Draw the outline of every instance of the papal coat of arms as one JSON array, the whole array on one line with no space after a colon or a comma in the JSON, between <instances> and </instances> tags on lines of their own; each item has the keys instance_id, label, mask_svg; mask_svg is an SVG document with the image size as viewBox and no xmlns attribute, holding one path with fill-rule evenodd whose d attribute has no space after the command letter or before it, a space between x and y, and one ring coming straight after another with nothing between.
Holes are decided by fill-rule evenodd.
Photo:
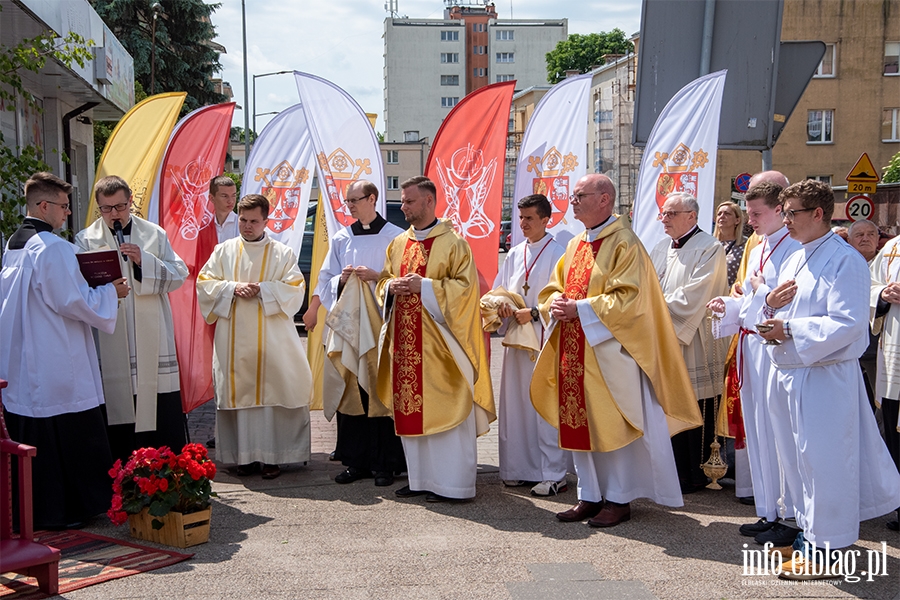
<instances>
[{"instance_id":1,"label":"papal coat of arms","mask_svg":"<svg viewBox=\"0 0 900 600\"><path fill-rule=\"evenodd\" d=\"M551 203L552 213L547 228L551 228L560 223L565 223L565 215L569 207L570 179L566 173L573 172L578 165L577 155L569 153L564 156L554 145L542 156L528 156L527 171L534 173L532 184L533 193L545 195Z\"/></svg>"},{"instance_id":2,"label":"papal coat of arms","mask_svg":"<svg viewBox=\"0 0 900 600\"><path fill-rule=\"evenodd\" d=\"M671 153L655 153L652 167L662 167L663 171L658 178L656 189L656 200L660 211L668 195L674 192L687 192L696 198L699 178L698 169L704 168L709 161L707 153L701 148L694 152L683 143L679 143Z\"/></svg>"},{"instance_id":3,"label":"papal coat of arms","mask_svg":"<svg viewBox=\"0 0 900 600\"><path fill-rule=\"evenodd\" d=\"M342 148L336 148L328 157L323 152L317 155L320 172L324 178L325 191L335 217L341 226L348 226L355 220L351 215L344 202L346 189L350 184L359 179L361 175L367 175L372 173L371 162L369 158L355 159Z\"/></svg>"},{"instance_id":4,"label":"papal coat of arms","mask_svg":"<svg viewBox=\"0 0 900 600\"><path fill-rule=\"evenodd\" d=\"M304 167L297 169L293 168L289 161L284 160L272 169L258 168L254 177L255 181L264 181L260 192L269 200L270 208L267 226L273 233L280 233L288 230L293 226L299 210L302 185L306 183L309 177L309 171Z\"/></svg>"}]
</instances>

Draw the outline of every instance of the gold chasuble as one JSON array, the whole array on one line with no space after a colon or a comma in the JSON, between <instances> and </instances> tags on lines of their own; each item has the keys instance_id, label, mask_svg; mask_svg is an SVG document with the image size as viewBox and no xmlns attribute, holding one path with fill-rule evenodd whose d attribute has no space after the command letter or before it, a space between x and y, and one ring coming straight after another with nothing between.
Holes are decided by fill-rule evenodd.
<instances>
[{"instance_id":1,"label":"gold chasuble","mask_svg":"<svg viewBox=\"0 0 900 600\"><path fill-rule=\"evenodd\" d=\"M617 219L604 228L593 243L588 242L586 233L570 241L566 251L539 297L540 309L546 322L550 321L549 306L560 294L575 300L587 299L600 321L614 337L593 347L587 344L580 320L555 324L538 360L530 386L532 403L539 414L559 431L559 445L566 450L608 452L624 447L643 435L643 410L641 402L641 372L647 377L666 416L670 435L701 425L702 420L666 304L649 257L635 234Z\"/></svg>"},{"instance_id":2,"label":"gold chasuble","mask_svg":"<svg viewBox=\"0 0 900 600\"><path fill-rule=\"evenodd\" d=\"M422 241L417 240L413 228L394 239L388 247L385 269L376 289L376 298L391 311L382 329L379 353L377 392L379 398L392 413L397 434L403 436L431 435L452 429L467 419L476 404L477 433L487 433L487 423L496 419L490 375L481 328L477 271L468 244L452 228L447 220L441 220ZM416 273L430 280L444 323L438 323L423 305L422 295L392 296L387 293L390 279Z\"/></svg>"}]
</instances>

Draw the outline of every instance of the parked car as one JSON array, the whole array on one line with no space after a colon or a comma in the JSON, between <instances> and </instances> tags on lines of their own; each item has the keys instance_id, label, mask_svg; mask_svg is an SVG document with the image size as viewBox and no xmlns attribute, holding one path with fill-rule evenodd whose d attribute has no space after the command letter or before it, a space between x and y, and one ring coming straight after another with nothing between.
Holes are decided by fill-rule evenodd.
<instances>
[{"instance_id":1,"label":"parked car","mask_svg":"<svg viewBox=\"0 0 900 600\"><path fill-rule=\"evenodd\" d=\"M501 221L500 228L499 242L499 246L501 251L508 251L510 247L511 233L511 221Z\"/></svg>"},{"instance_id":2,"label":"parked car","mask_svg":"<svg viewBox=\"0 0 900 600\"><path fill-rule=\"evenodd\" d=\"M307 212L304 233L298 260L298 265L305 279L307 286L307 290L301 310L294 316L295 322L302 325L302 316L308 308L308 303L313 291L310 287L316 211L318 200L310 200ZM393 202L386 205L387 211L386 219L390 222L404 230L409 227L400 208L400 203Z\"/></svg>"}]
</instances>

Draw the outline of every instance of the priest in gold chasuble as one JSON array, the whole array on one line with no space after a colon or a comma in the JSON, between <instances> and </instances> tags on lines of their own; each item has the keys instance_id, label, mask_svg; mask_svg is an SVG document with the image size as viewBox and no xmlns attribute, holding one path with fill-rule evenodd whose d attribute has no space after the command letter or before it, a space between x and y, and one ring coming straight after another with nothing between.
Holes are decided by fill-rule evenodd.
<instances>
[{"instance_id":1,"label":"priest in gold chasuble","mask_svg":"<svg viewBox=\"0 0 900 600\"><path fill-rule=\"evenodd\" d=\"M669 436L700 425L701 420L675 333L649 257L634 233L611 213L615 200L615 188L607 176L590 174L577 181L572 201L575 217L586 225L586 232L570 241L550 280L539 296L540 310L550 332L531 381L531 400L538 413L559 431L559 447L573 451L578 484L578 505L556 515L562 522L589 519L590 526L611 527L631 518L630 501L643 496L666 506L682 506L682 501Z\"/></svg>"},{"instance_id":2,"label":"priest in gold chasuble","mask_svg":"<svg viewBox=\"0 0 900 600\"><path fill-rule=\"evenodd\" d=\"M449 222L435 218L435 186L428 178L417 177L402 183L402 209L411 228L393 240L388 247L385 267L376 289L376 295L384 310L385 321L379 346L378 396L391 412L406 455L409 485L396 491L400 497L428 494L428 501L471 499L475 494L476 462L476 436L487 432L495 413L490 375L481 328L477 272L469 244L453 230Z\"/></svg>"}]
</instances>

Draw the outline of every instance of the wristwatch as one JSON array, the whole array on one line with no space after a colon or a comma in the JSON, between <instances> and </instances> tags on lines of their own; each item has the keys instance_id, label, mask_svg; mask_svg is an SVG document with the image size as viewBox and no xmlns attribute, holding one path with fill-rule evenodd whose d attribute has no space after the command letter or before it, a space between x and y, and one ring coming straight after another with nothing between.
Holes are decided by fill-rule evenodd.
<instances>
[{"instance_id":1,"label":"wristwatch","mask_svg":"<svg viewBox=\"0 0 900 600\"><path fill-rule=\"evenodd\" d=\"M539 320L540 315L539 311L537 307L532 307L530 312L532 320L536 322Z\"/></svg>"}]
</instances>

